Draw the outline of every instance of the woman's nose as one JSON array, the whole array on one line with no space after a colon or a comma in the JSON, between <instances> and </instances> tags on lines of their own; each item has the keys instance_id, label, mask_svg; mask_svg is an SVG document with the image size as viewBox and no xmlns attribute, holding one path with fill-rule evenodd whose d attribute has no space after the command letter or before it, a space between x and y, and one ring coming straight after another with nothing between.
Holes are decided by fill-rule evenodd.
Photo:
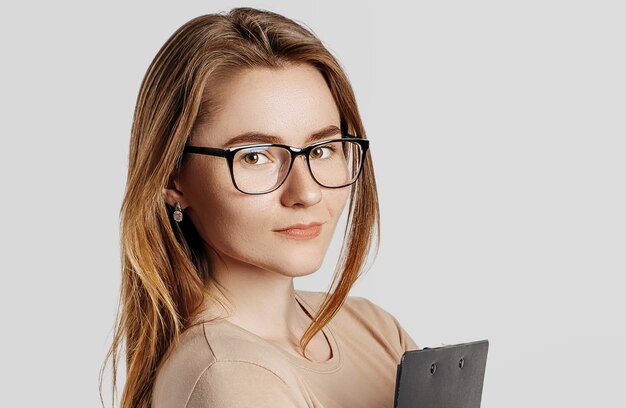
<instances>
[{"instance_id":1,"label":"woman's nose","mask_svg":"<svg viewBox=\"0 0 626 408\"><path fill-rule=\"evenodd\" d=\"M286 206L302 205L306 207L313 205L321 201L322 194L320 185L314 180L307 163L305 156L299 156L295 159L290 172L282 187L281 202Z\"/></svg>"}]
</instances>

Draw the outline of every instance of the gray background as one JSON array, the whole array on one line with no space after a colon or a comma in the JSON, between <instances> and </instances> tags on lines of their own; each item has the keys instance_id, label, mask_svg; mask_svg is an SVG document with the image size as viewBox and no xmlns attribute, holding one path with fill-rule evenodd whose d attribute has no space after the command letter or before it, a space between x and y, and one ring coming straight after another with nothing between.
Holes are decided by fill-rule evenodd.
<instances>
[{"instance_id":1,"label":"gray background","mask_svg":"<svg viewBox=\"0 0 626 408\"><path fill-rule=\"evenodd\" d=\"M622 348L626 342L624 286L626 230L625 110L626 106L626 14L622 1L437 1L413 3L392 0L382 2L192 1L184 2L27 2L0 5L2 145L2 241L0 303L3 321L0 406L98 406L97 373L111 338L119 291L118 215L125 181L130 125L140 81L157 50L180 25L198 15L246 4L279 12L309 25L341 61L353 84L372 146L382 209L382 240L379 255L351 293L369 298L396 316L421 348L488 338L491 343L483 401L484 408L543 406L625 406L626 358ZM296 283L300 289L326 290L339 248L336 240L321 271Z\"/></svg>"}]
</instances>

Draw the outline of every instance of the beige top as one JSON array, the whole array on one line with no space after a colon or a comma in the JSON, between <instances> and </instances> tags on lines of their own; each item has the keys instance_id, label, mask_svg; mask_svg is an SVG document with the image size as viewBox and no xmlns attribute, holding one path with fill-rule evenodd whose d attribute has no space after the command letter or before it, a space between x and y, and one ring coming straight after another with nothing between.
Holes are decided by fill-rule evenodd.
<instances>
[{"instance_id":1,"label":"beige top","mask_svg":"<svg viewBox=\"0 0 626 408\"><path fill-rule=\"evenodd\" d=\"M331 347L332 355L326 362L315 362L299 357L224 319L220 319L194 326L184 332L179 342L160 369L153 389L152 408L206 408L267 407L275 408L392 407L395 389L396 369L404 351L418 349L416 344L391 314L364 298L349 296L338 313L322 330ZM296 291L296 299L310 315L314 315L324 296L323 292Z\"/></svg>"}]
</instances>

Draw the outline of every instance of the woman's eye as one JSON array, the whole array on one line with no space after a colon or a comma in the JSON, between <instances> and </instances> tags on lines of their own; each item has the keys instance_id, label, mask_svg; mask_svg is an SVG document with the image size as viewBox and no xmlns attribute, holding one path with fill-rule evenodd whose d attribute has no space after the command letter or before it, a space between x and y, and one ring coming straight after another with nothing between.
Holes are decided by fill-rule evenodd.
<instances>
[{"instance_id":1,"label":"woman's eye","mask_svg":"<svg viewBox=\"0 0 626 408\"><path fill-rule=\"evenodd\" d=\"M329 145L327 146L320 146L313 149L310 154L310 157L314 159L327 158L335 151L335 147Z\"/></svg>"},{"instance_id":2,"label":"woman's eye","mask_svg":"<svg viewBox=\"0 0 626 408\"><path fill-rule=\"evenodd\" d=\"M250 152L252 153L247 153L243 155L243 160L246 164L255 165L264 164L268 162L268 158L262 153L258 152Z\"/></svg>"}]
</instances>

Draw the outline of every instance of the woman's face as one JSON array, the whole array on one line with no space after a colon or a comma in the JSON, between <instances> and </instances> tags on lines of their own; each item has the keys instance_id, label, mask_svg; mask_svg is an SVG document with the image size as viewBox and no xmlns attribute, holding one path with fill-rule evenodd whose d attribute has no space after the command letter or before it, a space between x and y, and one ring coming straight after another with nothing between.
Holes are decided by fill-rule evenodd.
<instances>
[{"instance_id":1,"label":"woman's face","mask_svg":"<svg viewBox=\"0 0 626 408\"><path fill-rule=\"evenodd\" d=\"M209 247L213 265L217 268L225 266L230 270L254 268L292 277L307 275L320 268L338 220L344 208L350 187L335 189L323 188L312 179L304 156L297 157L285 182L275 191L259 195L244 194L236 189L231 181L227 160L223 157L189 154L170 192L168 202L180 201L186 217L190 218ZM310 144L312 135L333 126L337 129L323 136L322 140L340 137L340 115L329 89L320 73L309 65L293 65L282 69L247 69L218 86L218 111L193 139L193 146L230 147L269 142L262 138L229 144L229 139L247 132L256 132L274 136L277 142L300 148ZM321 223L319 235L306 239L299 239L276 231L293 225Z\"/></svg>"}]
</instances>

